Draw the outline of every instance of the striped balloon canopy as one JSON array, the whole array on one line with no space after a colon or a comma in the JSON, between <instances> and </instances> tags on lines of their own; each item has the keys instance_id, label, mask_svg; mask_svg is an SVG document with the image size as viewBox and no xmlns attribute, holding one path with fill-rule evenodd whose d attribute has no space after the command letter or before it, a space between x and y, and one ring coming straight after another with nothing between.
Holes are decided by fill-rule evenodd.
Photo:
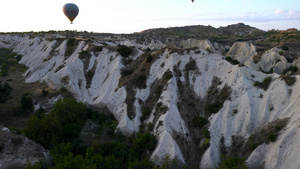
<instances>
[{"instance_id":1,"label":"striped balloon canopy","mask_svg":"<svg viewBox=\"0 0 300 169\"><path fill-rule=\"evenodd\" d=\"M71 22L71 24L73 24L73 20L75 19L79 12L79 9L77 5L72 3L68 3L63 6L63 11L66 16Z\"/></svg>"}]
</instances>

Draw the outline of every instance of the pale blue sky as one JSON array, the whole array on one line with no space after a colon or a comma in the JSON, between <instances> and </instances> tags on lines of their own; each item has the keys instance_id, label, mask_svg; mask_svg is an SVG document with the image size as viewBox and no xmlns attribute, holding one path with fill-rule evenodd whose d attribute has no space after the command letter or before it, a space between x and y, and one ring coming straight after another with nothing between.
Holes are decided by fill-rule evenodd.
<instances>
[{"instance_id":1,"label":"pale blue sky","mask_svg":"<svg viewBox=\"0 0 300 169\"><path fill-rule=\"evenodd\" d=\"M264 30L273 29L280 29L295 28L300 29L300 0L195 0L193 4L190 0L71 0L7 0L1 3L0 10L1 23L0 28L0 32L25 31L71 30L86 31L113 33L129 33L138 32L146 29L193 25L210 25L216 27L224 26L241 22ZM62 8L65 3L74 3L78 5L79 9L79 14L72 25L70 23L63 13Z\"/></svg>"}]
</instances>

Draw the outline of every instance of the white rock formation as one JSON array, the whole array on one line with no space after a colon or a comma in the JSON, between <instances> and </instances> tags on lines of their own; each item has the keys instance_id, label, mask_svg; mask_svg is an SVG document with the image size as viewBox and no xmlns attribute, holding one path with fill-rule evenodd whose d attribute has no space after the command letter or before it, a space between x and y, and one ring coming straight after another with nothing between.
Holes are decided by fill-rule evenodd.
<instances>
[{"instance_id":1,"label":"white rock formation","mask_svg":"<svg viewBox=\"0 0 300 169\"><path fill-rule=\"evenodd\" d=\"M198 71L191 71L188 77L182 76L178 79L182 82L189 81L190 87L198 97L205 98L214 77L218 77L221 81L218 88L223 88L226 84L231 87L232 91L229 99L225 101L221 109L210 117L210 146L199 161L200 168L217 168L221 160L220 149L220 141L223 136L225 147L232 147L232 136L241 136L247 140L256 128L264 126L267 122L272 122L277 119L290 118L287 126L283 128L275 142L258 146L247 159L247 163L250 168L255 168L262 165L266 168L276 168L280 169L291 168L299 168L300 164L299 160L300 134L299 128L300 122L299 106L300 102L299 76L296 76L297 82L292 86L288 86L276 73L280 73L289 66L286 60L275 51L270 51L263 55L261 61L256 65L251 61L256 52L254 46L247 42L236 43L230 50L227 55L233 56L241 62L250 66L242 67L228 63L216 48L217 44L213 45L208 41L189 40L181 43L186 47L196 47L201 48L179 54L166 49L159 55L151 66L145 89L133 88L136 92L134 106L136 116L131 120L128 115L126 99L128 94L125 87L118 84L121 77L120 70L124 67L121 56L115 51L110 50L104 47L102 51L98 53L92 52L90 57L80 58L79 52L87 49L88 45L84 41L80 41L72 55L66 58L64 54L66 49L66 40L59 44L57 40L50 41L44 38L38 37L31 39L25 36L0 35L0 47L10 47L14 46L14 50L20 54L24 55L21 61L29 67L28 71L24 74L28 83L32 82L43 81L53 88L58 89L63 87L70 91L78 100L95 106L108 108L119 122L118 129L128 135L138 131L141 123L141 106L138 100L144 101L150 97L151 85L163 77L165 72L170 71L174 75L174 65L177 65L178 71L183 72L186 65L191 59L195 60ZM159 165L168 153L171 158L175 158L185 164L186 160L182 150L174 137L174 133L181 133L184 137L190 132L177 107L178 97L178 80L173 76L164 87L163 91L158 101L169 109L166 113L156 117L154 107L146 123L155 122L153 132L158 138L158 144L151 156L152 160ZM256 81L263 81L266 76L272 77L272 82L267 91L253 86ZM85 75L90 70L95 72L89 86ZM272 68L275 73L269 75L256 71L258 67L267 72ZM143 52L136 47L135 55L130 57L134 60ZM214 54L205 50L210 47ZM150 46L145 45L138 48L144 49ZM137 45L133 40L129 45ZM235 109L238 113L233 113ZM154 122L154 118L159 119Z\"/></svg>"},{"instance_id":2,"label":"white rock formation","mask_svg":"<svg viewBox=\"0 0 300 169\"><path fill-rule=\"evenodd\" d=\"M231 57L232 57L240 62L240 63L245 64L246 61L253 61L253 57L257 54L255 46L249 42L235 42L228 52L227 52L226 56Z\"/></svg>"},{"instance_id":3,"label":"white rock formation","mask_svg":"<svg viewBox=\"0 0 300 169\"><path fill-rule=\"evenodd\" d=\"M262 57L260 62L257 64L262 71L269 72L272 68L273 70L273 72L276 73L281 74L284 70L288 69L290 65L287 61L285 57L280 55L276 49L272 49L272 50L267 51Z\"/></svg>"}]
</instances>

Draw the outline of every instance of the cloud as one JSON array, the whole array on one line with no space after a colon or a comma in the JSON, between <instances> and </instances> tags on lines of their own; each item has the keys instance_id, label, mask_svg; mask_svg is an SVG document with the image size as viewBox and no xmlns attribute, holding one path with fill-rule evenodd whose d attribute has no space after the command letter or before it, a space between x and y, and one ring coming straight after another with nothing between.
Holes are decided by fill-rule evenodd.
<instances>
[{"instance_id":1,"label":"cloud","mask_svg":"<svg viewBox=\"0 0 300 169\"><path fill-rule=\"evenodd\" d=\"M277 15L283 13L283 10L279 9L278 9L274 11L274 14Z\"/></svg>"},{"instance_id":2,"label":"cloud","mask_svg":"<svg viewBox=\"0 0 300 169\"><path fill-rule=\"evenodd\" d=\"M233 15L233 14L228 15L228 14L220 12L204 12L192 15L193 16L185 17L185 19L190 20L206 20L223 21L244 22L262 22L283 21L300 21L300 11L298 11L286 10L278 9L273 11L272 10L268 11L256 12L258 11L250 11L237 14Z\"/></svg>"},{"instance_id":3,"label":"cloud","mask_svg":"<svg viewBox=\"0 0 300 169\"><path fill-rule=\"evenodd\" d=\"M274 13L277 17L281 17L287 19L291 19L291 20L295 19L297 20L299 19L300 21L300 11L297 11L287 10L278 9L274 11Z\"/></svg>"}]
</instances>

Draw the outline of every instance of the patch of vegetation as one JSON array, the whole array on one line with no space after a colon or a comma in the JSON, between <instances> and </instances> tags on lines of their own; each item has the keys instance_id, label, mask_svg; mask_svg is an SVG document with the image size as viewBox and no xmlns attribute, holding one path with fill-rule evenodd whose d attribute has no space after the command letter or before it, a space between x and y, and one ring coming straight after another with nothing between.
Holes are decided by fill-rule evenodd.
<instances>
[{"instance_id":1,"label":"patch of vegetation","mask_svg":"<svg viewBox=\"0 0 300 169\"><path fill-rule=\"evenodd\" d=\"M65 66L66 65L61 65L54 71L57 72Z\"/></svg>"},{"instance_id":2,"label":"patch of vegetation","mask_svg":"<svg viewBox=\"0 0 300 169\"><path fill-rule=\"evenodd\" d=\"M248 167L246 163L245 159L237 157L233 157L230 156L226 157L222 157L224 158L223 161L220 166L219 169L248 169Z\"/></svg>"},{"instance_id":3,"label":"patch of vegetation","mask_svg":"<svg viewBox=\"0 0 300 169\"><path fill-rule=\"evenodd\" d=\"M299 68L296 66L290 66L287 70L283 71L283 74L286 74L287 72L291 72L291 74L292 74L298 71Z\"/></svg>"},{"instance_id":4,"label":"patch of vegetation","mask_svg":"<svg viewBox=\"0 0 300 169\"><path fill-rule=\"evenodd\" d=\"M48 96L49 91L45 90L45 88L43 88L42 91L42 95L44 98L47 94Z\"/></svg>"},{"instance_id":5,"label":"patch of vegetation","mask_svg":"<svg viewBox=\"0 0 300 169\"><path fill-rule=\"evenodd\" d=\"M149 152L153 151L157 144L157 140L154 135L148 132L142 133L137 133L137 135L126 138L118 132L115 132L117 124L112 114L107 115L89 110L83 103L78 103L73 99L69 98L67 99L59 100L48 115L42 114L42 117L33 116L25 130L26 135L34 136L35 139L40 141L48 137L48 144L54 143L50 148L51 162L39 161L33 165L29 164L25 167L28 169L39 168L72 168L76 169L85 168L114 168L118 169L129 168L156 168L152 161L147 160ZM99 124L98 137L88 136L89 144L82 144L84 140L80 140L79 134L82 127L82 125L87 118L91 118ZM41 130L48 131L44 134ZM51 121L51 125L47 123ZM37 136L39 132L41 135Z\"/></svg>"},{"instance_id":6,"label":"patch of vegetation","mask_svg":"<svg viewBox=\"0 0 300 169\"><path fill-rule=\"evenodd\" d=\"M219 102L215 102L211 104L208 104L207 106L207 110L211 113L213 114L218 112L223 106L223 103Z\"/></svg>"},{"instance_id":7,"label":"patch of vegetation","mask_svg":"<svg viewBox=\"0 0 300 169\"><path fill-rule=\"evenodd\" d=\"M150 54L149 54L146 60L147 62L151 63L153 59L153 56Z\"/></svg>"},{"instance_id":8,"label":"patch of vegetation","mask_svg":"<svg viewBox=\"0 0 300 169\"><path fill-rule=\"evenodd\" d=\"M192 125L193 127L197 127L201 129L202 128L209 122L208 119L205 118L200 116L199 114L198 114L194 116L192 120Z\"/></svg>"},{"instance_id":9,"label":"patch of vegetation","mask_svg":"<svg viewBox=\"0 0 300 169\"><path fill-rule=\"evenodd\" d=\"M90 71L87 71L86 76L88 79L92 79L95 73L96 72L91 71L93 70L88 70Z\"/></svg>"},{"instance_id":10,"label":"patch of vegetation","mask_svg":"<svg viewBox=\"0 0 300 169\"><path fill-rule=\"evenodd\" d=\"M196 71L198 69L196 61L194 59L190 59L190 60L185 66L184 71Z\"/></svg>"},{"instance_id":11,"label":"patch of vegetation","mask_svg":"<svg viewBox=\"0 0 300 169\"><path fill-rule=\"evenodd\" d=\"M68 37L67 47L65 52L65 56L67 57L71 56L74 51L76 48L78 44L78 40L76 38L70 37L69 39Z\"/></svg>"},{"instance_id":12,"label":"patch of vegetation","mask_svg":"<svg viewBox=\"0 0 300 169\"><path fill-rule=\"evenodd\" d=\"M96 53L98 53L102 51L103 49L103 47L101 46L95 46L92 51Z\"/></svg>"},{"instance_id":13,"label":"patch of vegetation","mask_svg":"<svg viewBox=\"0 0 300 169\"><path fill-rule=\"evenodd\" d=\"M26 71L26 67L22 64L17 63L21 60L22 56L14 52L10 49L6 48L0 48L0 76L7 76L9 73L9 71L16 71L14 70Z\"/></svg>"},{"instance_id":14,"label":"patch of vegetation","mask_svg":"<svg viewBox=\"0 0 300 169\"><path fill-rule=\"evenodd\" d=\"M268 141L273 142L275 142L277 138L277 135L273 133L269 133L268 137Z\"/></svg>"},{"instance_id":15,"label":"patch of vegetation","mask_svg":"<svg viewBox=\"0 0 300 169\"><path fill-rule=\"evenodd\" d=\"M128 47L124 45L119 45L117 49L118 53L123 57L128 58L129 56L133 51L134 50L130 47Z\"/></svg>"},{"instance_id":16,"label":"patch of vegetation","mask_svg":"<svg viewBox=\"0 0 300 169\"><path fill-rule=\"evenodd\" d=\"M91 56L91 53L87 50L81 50L81 52L79 52L79 56L77 56L81 59L87 58Z\"/></svg>"},{"instance_id":17,"label":"patch of vegetation","mask_svg":"<svg viewBox=\"0 0 300 169\"><path fill-rule=\"evenodd\" d=\"M29 114L33 112L34 110L34 106L32 97L27 93L27 94L22 95L21 100L21 112L27 114Z\"/></svg>"},{"instance_id":18,"label":"patch of vegetation","mask_svg":"<svg viewBox=\"0 0 300 169\"><path fill-rule=\"evenodd\" d=\"M276 141L278 135L281 130L285 127L289 120L289 118L286 118L282 119L277 119L274 121L270 122L259 128L249 137L247 141L242 143L243 144L239 144L239 140L232 144L237 146L239 147L234 148L235 151L230 153L232 154L230 155L242 157L247 159L252 152L260 145L264 143L266 144Z\"/></svg>"},{"instance_id":19,"label":"patch of vegetation","mask_svg":"<svg viewBox=\"0 0 300 169\"><path fill-rule=\"evenodd\" d=\"M256 50L257 52L261 52L264 51L264 48L257 48Z\"/></svg>"},{"instance_id":20,"label":"patch of vegetation","mask_svg":"<svg viewBox=\"0 0 300 169\"><path fill-rule=\"evenodd\" d=\"M233 59L233 58L229 56L225 58L226 60L234 65L240 64L239 63L239 61L235 59Z\"/></svg>"},{"instance_id":21,"label":"patch of vegetation","mask_svg":"<svg viewBox=\"0 0 300 169\"><path fill-rule=\"evenodd\" d=\"M207 46L206 51L209 53L213 53L213 51L208 47Z\"/></svg>"},{"instance_id":22,"label":"patch of vegetation","mask_svg":"<svg viewBox=\"0 0 300 169\"><path fill-rule=\"evenodd\" d=\"M143 121L147 119L150 115L151 113L151 109L149 107L145 106L143 107L142 108L142 112L141 121Z\"/></svg>"},{"instance_id":23,"label":"patch of vegetation","mask_svg":"<svg viewBox=\"0 0 300 169\"><path fill-rule=\"evenodd\" d=\"M286 51L290 49L287 47L289 46L285 45L283 47L282 45L282 50Z\"/></svg>"},{"instance_id":24,"label":"patch of vegetation","mask_svg":"<svg viewBox=\"0 0 300 169\"><path fill-rule=\"evenodd\" d=\"M269 71L265 71L260 68L260 71L266 74L270 74L273 73L273 69L272 67Z\"/></svg>"},{"instance_id":25,"label":"patch of vegetation","mask_svg":"<svg viewBox=\"0 0 300 169\"><path fill-rule=\"evenodd\" d=\"M232 90L231 87L226 84L224 86L221 90L217 87L222 83L218 77L214 77L211 85L207 92L205 108L206 112L207 115L211 115L212 113L216 113L223 107L223 103L229 98Z\"/></svg>"},{"instance_id":26,"label":"patch of vegetation","mask_svg":"<svg viewBox=\"0 0 300 169\"><path fill-rule=\"evenodd\" d=\"M173 76L172 72L169 70L165 72L163 76L165 78L167 79L165 80L170 80Z\"/></svg>"},{"instance_id":27,"label":"patch of vegetation","mask_svg":"<svg viewBox=\"0 0 300 169\"><path fill-rule=\"evenodd\" d=\"M46 148L52 148L56 146L61 143L67 143L72 141L79 137L80 131L84 123L86 118L87 108L83 103L77 103L75 99L69 98L64 98L66 99L61 99L57 101L53 107L52 111L51 111L46 115L41 113L40 117L34 115L28 122L24 132L28 138L35 140Z\"/></svg>"},{"instance_id":28,"label":"patch of vegetation","mask_svg":"<svg viewBox=\"0 0 300 169\"><path fill-rule=\"evenodd\" d=\"M283 56L284 52L283 51L279 51L278 54L282 56Z\"/></svg>"},{"instance_id":29,"label":"patch of vegetation","mask_svg":"<svg viewBox=\"0 0 300 169\"><path fill-rule=\"evenodd\" d=\"M201 155L202 154L209 148L210 144L210 133L208 129L207 128L203 128L201 131L202 138L202 142L201 140L199 147L198 145L198 151Z\"/></svg>"},{"instance_id":30,"label":"patch of vegetation","mask_svg":"<svg viewBox=\"0 0 300 169\"><path fill-rule=\"evenodd\" d=\"M137 137L134 141L132 146L132 150L136 153L137 153L137 155L141 154L146 151L153 151L157 143L157 141L155 137L150 133L148 132L144 132L146 133L139 133L138 132Z\"/></svg>"},{"instance_id":31,"label":"patch of vegetation","mask_svg":"<svg viewBox=\"0 0 300 169\"><path fill-rule=\"evenodd\" d=\"M293 86L297 80L298 79L294 76L282 75L281 77L285 82L288 86Z\"/></svg>"},{"instance_id":32,"label":"patch of vegetation","mask_svg":"<svg viewBox=\"0 0 300 169\"><path fill-rule=\"evenodd\" d=\"M262 82L256 81L254 84L254 86L262 89L266 91L267 90L269 86L272 81L272 77L266 77Z\"/></svg>"},{"instance_id":33,"label":"patch of vegetation","mask_svg":"<svg viewBox=\"0 0 300 169\"><path fill-rule=\"evenodd\" d=\"M140 75L136 77L133 79L133 84L137 87L141 89L145 89L147 87L146 84L147 77L144 75Z\"/></svg>"},{"instance_id":34,"label":"patch of vegetation","mask_svg":"<svg viewBox=\"0 0 300 169\"><path fill-rule=\"evenodd\" d=\"M122 68L121 71L121 75L123 76L127 76L131 75L134 71L133 69L127 68Z\"/></svg>"},{"instance_id":35,"label":"patch of vegetation","mask_svg":"<svg viewBox=\"0 0 300 169\"><path fill-rule=\"evenodd\" d=\"M0 103L5 103L10 95L11 91L13 90L8 83L5 83L2 87L0 84Z\"/></svg>"}]
</instances>

